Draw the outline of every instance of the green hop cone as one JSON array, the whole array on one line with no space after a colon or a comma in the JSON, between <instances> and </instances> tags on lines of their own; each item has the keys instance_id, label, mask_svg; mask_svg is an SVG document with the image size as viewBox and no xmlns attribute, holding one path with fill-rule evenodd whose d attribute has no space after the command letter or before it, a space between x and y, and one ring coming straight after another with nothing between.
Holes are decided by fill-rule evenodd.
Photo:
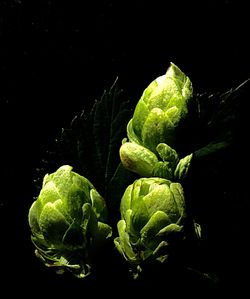
<instances>
[{"instance_id":1,"label":"green hop cone","mask_svg":"<svg viewBox=\"0 0 250 299\"><path fill-rule=\"evenodd\" d=\"M114 239L115 246L131 267L137 273L142 270L143 266L146 262L159 262L164 263L169 257L172 248L183 241L186 235L186 207L183 189L180 183L173 183L166 179L154 177L152 178L141 178L137 180L132 184L127 187L121 200L120 208L121 218L117 225L119 236Z\"/></svg>"},{"instance_id":2,"label":"green hop cone","mask_svg":"<svg viewBox=\"0 0 250 299\"><path fill-rule=\"evenodd\" d=\"M172 62L165 75L161 76L156 79L146 88L137 104L132 118L127 125L127 130L128 142L123 142L120 151L120 156L123 166L131 171L136 173L143 177L157 176L173 180L183 179L186 175L191 162L192 155L185 159L180 159L175 149L176 141L176 132L181 121L185 119L188 114L189 103L193 93L192 85L190 79ZM174 171L178 165L178 172ZM150 163L151 171L148 171Z\"/></svg>"},{"instance_id":3,"label":"green hop cone","mask_svg":"<svg viewBox=\"0 0 250 299\"><path fill-rule=\"evenodd\" d=\"M178 126L180 121L186 117L188 113L188 105L193 93L192 85L190 79L174 64L172 62L165 75L156 78L144 91L136 106L132 119L129 121L127 131L128 137L130 142L134 142L142 145L157 154L156 146L160 143L165 143L172 147L175 145L175 131Z\"/></svg>"},{"instance_id":4,"label":"green hop cone","mask_svg":"<svg viewBox=\"0 0 250 299\"><path fill-rule=\"evenodd\" d=\"M82 278L90 274L92 265L92 260L106 240L110 238L112 234L112 229L107 223L107 210L105 202L88 179L72 171L72 167L68 165L64 165L55 172L50 174L45 175L40 193L29 209L28 220L31 231L31 238L36 248L35 253L44 263L47 267L55 267L58 273L63 273L65 269L69 270L77 277Z\"/></svg>"}]
</instances>

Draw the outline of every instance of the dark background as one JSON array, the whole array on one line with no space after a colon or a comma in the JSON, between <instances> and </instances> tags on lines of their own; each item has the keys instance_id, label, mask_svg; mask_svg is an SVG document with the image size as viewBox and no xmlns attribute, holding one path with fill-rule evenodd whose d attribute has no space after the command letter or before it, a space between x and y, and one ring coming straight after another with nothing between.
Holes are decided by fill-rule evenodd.
<instances>
[{"instance_id":1,"label":"dark background","mask_svg":"<svg viewBox=\"0 0 250 299\"><path fill-rule=\"evenodd\" d=\"M246 1L158 1L149 2L140 0L128 1L42 1L0 0L0 47L1 159L2 189L4 193L0 200L1 222L1 246L3 263L1 284L5 286L7 281L13 282L7 290L12 291L15 287L27 294L32 285L41 290L50 291L71 286L81 291L81 284L71 279L55 277L48 269L44 269L34 256L27 224L27 212L37 193L33 182L37 168L45 152L59 133L62 127L68 126L74 115L83 109L89 109L95 100L101 97L103 91L111 86L117 76L127 98L133 105L139 98L144 88L154 79L165 72L171 61L178 65L191 79L195 92L205 92L224 91L234 88L250 76L249 41L249 14ZM230 231L226 233L227 246L218 247L212 242L207 252L208 261L212 263L211 270L221 274L224 288L241 290L249 278L243 273L246 255L246 221L242 223L237 222L243 213L245 220L249 214L245 211L249 206L247 193L242 185L247 184L247 180L240 181L239 169L233 169L234 162L230 170L242 193L236 195L237 200L243 200L232 204L226 211L230 215L220 220L215 211L217 234L213 241L218 241L223 236L227 226L225 219L230 221ZM244 163L244 156L240 156L232 157ZM106 287L110 292L112 285L112 281ZM214 216L206 214L205 219L210 219ZM89 286L95 288L95 282Z\"/></svg>"}]
</instances>

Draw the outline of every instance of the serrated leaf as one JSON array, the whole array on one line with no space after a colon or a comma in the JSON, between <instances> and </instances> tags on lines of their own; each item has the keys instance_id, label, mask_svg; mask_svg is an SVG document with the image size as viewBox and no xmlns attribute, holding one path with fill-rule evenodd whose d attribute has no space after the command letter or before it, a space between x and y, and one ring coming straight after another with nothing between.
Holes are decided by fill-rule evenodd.
<instances>
[{"instance_id":1,"label":"serrated leaf","mask_svg":"<svg viewBox=\"0 0 250 299\"><path fill-rule=\"evenodd\" d=\"M122 140L126 132L126 126L131 113L128 107L128 102L122 102L118 100L121 95L122 91L117 88L117 79L109 91L105 91L100 101L96 102L91 113L93 117L93 133L95 152L94 165L97 170L102 173L103 184L107 185L114 174L119 163L119 149Z\"/></svg>"},{"instance_id":2,"label":"serrated leaf","mask_svg":"<svg viewBox=\"0 0 250 299\"><path fill-rule=\"evenodd\" d=\"M250 86L250 79L245 81L234 89L233 88L226 92L206 93L200 94L198 93L194 94L192 105L187 121L183 125L178 133L180 142L178 146L179 152L183 156L192 152L196 152L200 151L198 156L203 156L213 154L226 148L231 144L239 126L240 118L239 112L245 105L244 101L247 101L247 94L249 94Z\"/></svg>"},{"instance_id":3,"label":"serrated leaf","mask_svg":"<svg viewBox=\"0 0 250 299\"><path fill-rule=\"evenodd\" d=\"M129 119L131 118L132 112L129 106L129 102L124 100L123 96L123 92L118 86L118 77L109 90L104 92L100 100L95 101L90 111L81 111L74 116L68 128L63 128L59 136L55 138L55 142L49 151L47 151L41 162L41 167L37 167L37 177L36 182L38 189L40 189L43 176L62 165L67 164L73 166L74 170L88 178L102 195L106 200L112 200L107 193L109 189L111 193L110 182L114 183L123 182L124 178L118 178L124 176L124 173L120 171L120 163L119 150L122 140L126 134L126 127ZM115 187L123 191L122 187Z\"/></svg>"}]
</instances>

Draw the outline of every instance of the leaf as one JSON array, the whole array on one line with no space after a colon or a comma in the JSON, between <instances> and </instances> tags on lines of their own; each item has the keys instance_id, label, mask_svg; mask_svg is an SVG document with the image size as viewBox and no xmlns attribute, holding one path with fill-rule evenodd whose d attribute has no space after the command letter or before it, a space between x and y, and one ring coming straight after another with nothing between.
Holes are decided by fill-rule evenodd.
<instances>
[{"instance_id":1,"label":"leaf","mask_svg":"<svg viewBox=\"0 0 250 299\"><path fill-rule=\"evenodd\" d=\"M118 100L122 91L117 88L117 79L111 88L108 92L105 91L100 101L97 101L92 110L91 115L93 118L93 139L95 154L93 162L94 163L94 167L101 175L104 186L106 187L116 170L120 161L119 154L119 150L122 140L126 134L126 128L131 112L128 107L128 102L122 102Z\"/></svg>"},{"instance_id":2,"label":"leaf","mask_svg":"<svg viewBox=\"0 0 250 299\"><path fill-rule=\"evenodd\" d=\"M242 128L240 124L241 120L240 112L246 105L246 103L250 89L250 79L248 79L233 89L233 88L225 92L207 93L200 94L198 93L194 94L187 121L183 125L178 132L179 136L180 144L178 145L179 151L183 156L193 152L197 153L196 157L204 157L208 155L214 154L229 147L234 141L237 135Z\"/></svg>"},{"instance_id":3,"label":"leaf","mask_svg":"<svg viewBox=\"0 0 250 299\"><path fill-rule=\"evenodd\" d=\"M119 177L125 176L120 165L119 149L123 139L126 134L126 127L128 122L131 117L132 112L129 106L129 102L124 100L123 96L123 92L118 86L118 77L108 91L105 90L101 98L95 101L90 111L82 111L73 118L68 128L63 128L59 137L55 138L55 142L45 154L41 162L41 166L37 168L37 178L35 182L40 189L42 179L45 173L48 173L64 164L71 165L76 172L88 178L93 184L101 195L107 200L113 200L108 198L107 191L112 189L109 188L110 182L119 183ZM122 189L123 188L118 187L115 189ZM121 183L124 178L120 179Z\"/></svg>"}]
</instances>

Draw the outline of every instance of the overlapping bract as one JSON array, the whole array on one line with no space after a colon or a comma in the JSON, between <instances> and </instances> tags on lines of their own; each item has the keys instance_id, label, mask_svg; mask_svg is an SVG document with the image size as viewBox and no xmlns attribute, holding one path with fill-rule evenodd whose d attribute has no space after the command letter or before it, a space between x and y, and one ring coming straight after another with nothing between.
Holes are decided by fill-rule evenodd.
<instances>
[{"instance_id":1,"label":"overlapping bract","mask_svg":"<svg viewBox=\"0 0 250 299\"><path fill-rule=\"evenodd\" d=\"M43 182L42 188L39 195L30 208L28 218L32 234L32 240L36 248L36 255L41 258L46 266L54 266L62 272L67 269L73 272L73 274L79 277L86 277L91 271L91 261L100 244L103 244L112 234L112 229L107 223L107 210L105 202L90 181L84 177L72 171L72 167L68 165L61 166L55 173L45 175Z\"/></svg>"},{"instance_id":2,"label":"overlapping bract","mask_svg":"<svg viewBox=\"0 0 250 299\"><path fill-rule=\"evenodd\" d=\"M155 178L141 178L137 180L132 184L127 187L121 200L120 208L121 214L121 219L117 224L119 236L114 240L116 247L125 259L133 266L138 269L145 261L150 260L164 262L168 257L170 247L178 240L182 240L185 236L186 207L183 189L180 183L173 183L167 179L153 177Z\"/></svg>"},{"instance_id":3,"label":"overlapping bract","mask_svg":"<svg viewBox=\"0 0 250 299\"><path fill-rule=\"evenodd\" d=\"M134 114L127 126L127 133L128 141L125 139L120 149L120 158L125 168L140 175L145 177L158 176L167 178L180 180L184 178L186 174L192 158L192 154L185 157L185 160L179 159L177 152L175 151L176 137L176 130L183 119L187 116L189 103L193 93L192 85L190 79L172 62L165 75L156 78L144 91L135 108Z\"/></svg>"}]
</instances>

